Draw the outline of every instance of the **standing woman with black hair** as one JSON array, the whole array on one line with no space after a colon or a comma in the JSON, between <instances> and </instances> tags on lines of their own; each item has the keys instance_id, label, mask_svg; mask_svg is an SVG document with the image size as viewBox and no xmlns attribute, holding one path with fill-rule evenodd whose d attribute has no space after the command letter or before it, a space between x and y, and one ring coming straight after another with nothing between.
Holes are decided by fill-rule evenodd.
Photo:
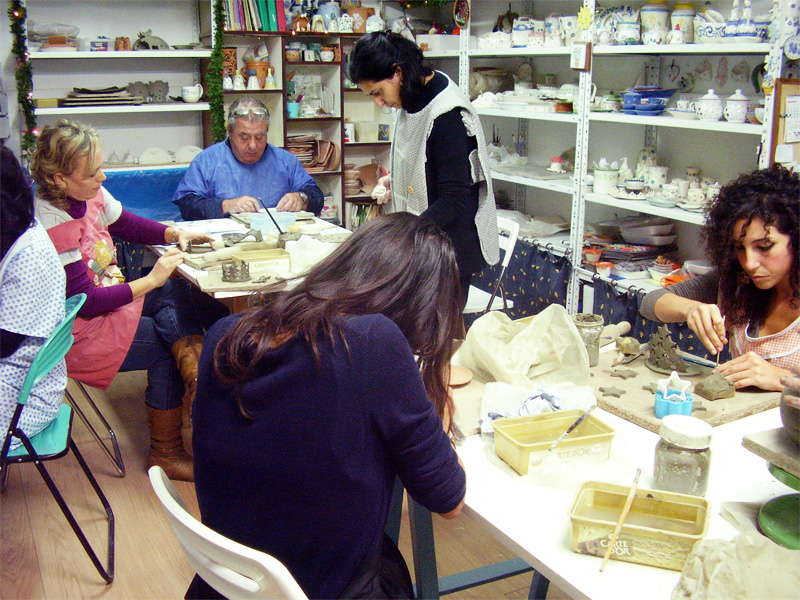
<instances>
[{"instance_id":1,"label":"standing woman with black hair","mask_svg":"<svg viewBox=\"0 0 800 600\"><path fill-rule=\"evenodd\" d=\"M386 106L397 110L391 146L390 173L379 182L388 191L377 196L378 203L390 203L392 211L407 211L430 218L442 228L454 244L460 275L462 309L466 302L471 276L485 265L496 263L499 257L496 213L485 140L479 117L469 101L449 77L423 64L423 54L413 42L398 34L378 32L365 35L356 44L350 59L349 78L380 107Z\"/></svg>"}]
</instances>

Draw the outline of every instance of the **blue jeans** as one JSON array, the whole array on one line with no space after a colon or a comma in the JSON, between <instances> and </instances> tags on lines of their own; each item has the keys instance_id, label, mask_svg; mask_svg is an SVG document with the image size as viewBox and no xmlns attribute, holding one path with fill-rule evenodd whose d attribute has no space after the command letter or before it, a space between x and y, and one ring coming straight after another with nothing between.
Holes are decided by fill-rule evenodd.
<instances>
[{"instance_id":1,"label":"blue jeans","mask_svg":"<svg viewBox=\"0 0 800 600\"><path fill-rule=\"evenodd\" d=\"M122 372L147 369L148 375L148 382L145 394L146 405L157 410L168 410L181 406L184 389L183 381L171 351L172 346L179 340L190 335L203 335L202 327L196 318L190 301L188 287L181 282L169 279L162 287L152 290L146 294L142 313L133 342L120 369Z\"/></svg>"}]
</instances>

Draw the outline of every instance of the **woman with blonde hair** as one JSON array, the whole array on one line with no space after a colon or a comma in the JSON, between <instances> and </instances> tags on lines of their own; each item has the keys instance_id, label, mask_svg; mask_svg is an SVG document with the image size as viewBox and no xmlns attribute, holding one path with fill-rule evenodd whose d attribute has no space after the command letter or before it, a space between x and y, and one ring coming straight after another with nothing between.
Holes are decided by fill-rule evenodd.
<instances>
[{"instance_id":1,"label":"woman with blonde hair","mask_svg":"<svg viewBox=\"0 0 800 600\"><path fill-rule=\"evenodd\" d=\"M130 213L102 186L105 176L101 167L103 159L97 133L86 125L61 120L41 130L32 162L32 174L38 186L36 193L36 215L47 230L57 250L67 278L67 297L82 292L88 295L74 326L75 343L66 357L68 376L105 390L119 371L148 369L148 383L145 399L151 436L149 464L162 466L172 479L193 480L192 459L183 448L181 426L195 395L197 361L202 345L202 328L196 320L182 286L170 285L170 275L183 261L182 248L190 241L211 241L209 236L166 226ZM176 244L180 246L165 253L145 277L126 283L117 263L112 234L130 242L146 244Z\"/></svg>"}]
</instances>

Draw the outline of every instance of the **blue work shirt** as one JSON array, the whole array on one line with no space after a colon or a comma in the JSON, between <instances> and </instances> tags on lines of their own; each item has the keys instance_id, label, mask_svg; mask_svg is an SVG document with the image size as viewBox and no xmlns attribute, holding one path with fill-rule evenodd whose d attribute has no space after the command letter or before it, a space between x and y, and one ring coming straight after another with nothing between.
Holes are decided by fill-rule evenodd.
<instances>
[{"instance_id":1,"label":"blue work shirt","mask_svg":"<svg viewBox=\"0 0 800 600\"><path fill-rule=\"evenodd\" d=\"M223 217L222 201L243 196L259 197L265 207L275 207L285 194L303 191L309 196L308 210L318 215L323 207L323 194L312 178L294 155L281 148L268 144L262 157L254 164L244 164L235 157L228 140L215 144L204 150L194 158L173 197L173 202L179 206L183 218L187 220L218 218Z\"/></svg>"}]
</instances>

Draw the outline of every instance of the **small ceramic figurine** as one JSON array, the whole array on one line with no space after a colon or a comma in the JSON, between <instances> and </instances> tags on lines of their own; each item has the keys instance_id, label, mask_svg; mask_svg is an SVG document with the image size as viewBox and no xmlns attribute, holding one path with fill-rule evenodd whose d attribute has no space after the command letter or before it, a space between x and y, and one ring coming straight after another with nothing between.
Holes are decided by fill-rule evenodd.
<instances>
[{"instance_id":1,"label":"small ceramic figurine","mask_svg":"<svg viewBox=\"0 0 800 600\"><path fill-rule=\"evenodd\" d=\"M237 91L244 91L246 88L245 81L243 76L239 70L237 70L234 76L233 81L233 89Z\"/></svg>"},{"instance_id":2,"label":"small ceramic figurine","mask_svg":"<svg viewBox=\"0 0 800 600\"><path fill-rule=\"evenodd\" d=\"M301 13L294 16L292 26L292 30L298 32L306 32L311 31L311 21L308 17L306 13Z\"/></svg>"},{"instance_id":3,"label":"small ceramic figurine","mask_svg":"<svg viewBox=\"0 0 800 600\"><path fill-rule=\"evenodd\" d=\"M274 76L274 69L271 67L269 67L267 76L265 80L264 89L277 89L276 82Z\"/></svg>"},{"instance_id":4,"label":"small ceramic figurine","mask_svg":"<svg viewBox=\"0 0 800 600\"><path fill-rule=\"evenodd\" d=\"M222 82L222 86L223 90L228 91L233 91L234 87L233 79L231 78L230 74L226 72Z\"/></svg>"}]
</instances>

